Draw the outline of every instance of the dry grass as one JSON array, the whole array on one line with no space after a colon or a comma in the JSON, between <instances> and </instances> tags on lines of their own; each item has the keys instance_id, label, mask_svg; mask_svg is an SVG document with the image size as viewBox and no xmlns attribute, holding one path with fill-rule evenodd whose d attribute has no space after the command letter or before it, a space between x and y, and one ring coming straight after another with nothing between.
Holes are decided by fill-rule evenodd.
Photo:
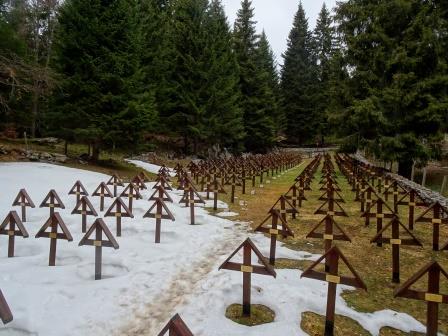
<instances>
[{"instance_id":1,"label":"dry grass","mask_svg":"<svg viewBox=\"0 0 448 336\"><path fill-rule=\"evenodd\" d=\"M360 203L354 201L354 195L344 176L338 173L337 179L342 191L341 193L346 202L341 204L350 217L335 217L338 223L352 239L352 243L344 242L336 242L366 284L369 292L358 290L345 292L343 296L350 306L359 311L366 312L372 312L384 309L390 309L407 313L426 325L426 302L399 298L394 298L393 293L397 286L391 282L391 245L384 245L380 248L369 242L376 235L376 224L372 218L369 227L364 226L364 218L360 217ZM292 169L269 184L264 183L264 188L255 188L255 195L238 195L238 200L230 207L230 211L234 211L239 213L235 220L248 221L254 227L267 217L267 212L282 193L286 192L308 161L307 159L300 167ZM285 242L289 248L314 253L323 253L323 241L316 239L307 239L306 236L314 225L322 219L323 215L314 215L314 211L323 203L317 199L323 193L319 190L320 168L311 186L313 190L306 192L307 201L304 202L297 220L289 219L288 224L295 233L295 238L288 238ZM424 248L416 247L402 246L400 250L401 272L401 281L404 282L420 268L432 260L436 260L448 271L447 252L433 252L431 248L432 236L432 227L427 224L416 224L414 231L415 236L423 243ZM439 305L439 331L448 334L448 305ZM278 268L305 268L310 262L303 261L279 260L277 264ZM440 243L444 244L448 239L448 227L441 229ZM400 207L400 215L403 223L407 223L407 216L404 207ZM441 283L441 292L448 293L448 280ZM383 329L382 335L398 335L391 329ZM424 290L425 283L418 283L416 288ZM241 206L238 201L246 201L245 205ZM224 194L223 200L228 202L228 198ZM343 329L346 320L341 320ZM419 209L416 212L417 216L423 209ZM347 271L342 267L341 272Z\"/></svg>"},{"instance_id":2,"label":"dry grass","mask_svg":"<svg viewBox=\"0 0 448 336\"><path fill-rule=\"evenodd\" d=\"M242 304L231 304L226 310L225 316L231 320L237 323L248 326L254 326L273 322L275 318L275 312L269 308L263 305L256 304L251 306L251 317L242 317Z\"/></svg>"},{"instance_id":3,"label":"dry grass","mask_svg":"<svg viewBox=\"0 0 448 336\"><path fill-rule=\"evenodd\" d=\"M335 316L334 335L337 336L370 336L371 334L364 329L362 327L358 322L345 316L337 315ZM311 336L320 336L324 334L325 317L311 312L302 312L301 328Z\"/></svg>"}]
</instances>

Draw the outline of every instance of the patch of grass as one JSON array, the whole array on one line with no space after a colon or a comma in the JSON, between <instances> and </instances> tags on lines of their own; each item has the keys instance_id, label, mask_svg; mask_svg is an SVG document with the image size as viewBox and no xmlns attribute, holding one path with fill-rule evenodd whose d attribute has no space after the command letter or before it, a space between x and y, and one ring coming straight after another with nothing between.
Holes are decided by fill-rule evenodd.
<instances>
[{"instance_id":1,"label":"patch of grass","mask_svg":"<svg viewBox=\"0 0 448 336\"><path fill-rule=\"evenodd\" d=\"M248 326L254 326L273 322L275 318L275 312L266 306L257 304L251 305L251 317L242 317L242 305L238 304L231 304L226 310L225 316L229 319L237 323Z\"/></svg>"},{"instance_id":2,"label":"patch of grass","mask_svg":"<svg viewBox=\"0 0 448 336\"><path fill-rule=\"evenodd\" d=\"M348 336L346 335L355 336L372 336L369 332L362 328L360 324L354 320L345 316L337 315L335 316L334 333L335 336ZM307 333L311 336L319 336L324 335L325 321L325 316L319 315L315 313L311 312L302 313L301 325L301 329Z\"/></svg>"},{"instance_id":3,"label":"patch of grass","mask_svg":"<svg viewBox=\"0 0 448 336\"><path fill-rule=\"evenodd\" d=\"M309 260L298 260L282 258L277 258L275 262L275 268L278 269L298 269L303 270L310 266L313 262Z\"/></svg>"},{"instance_id":4,"label":"patch of grass","mask_svg":"<svg viewBox=\"0 0 448 336\"><path fill-rule=\"evenodd\" d=\"M412 331L409 333L404 332L400 330L395 329L391 327L384 327L380 329L380 331L379 335L382 336L418 336L425 335L424 333L420 333Z\"/></svg>"}]
</instances>

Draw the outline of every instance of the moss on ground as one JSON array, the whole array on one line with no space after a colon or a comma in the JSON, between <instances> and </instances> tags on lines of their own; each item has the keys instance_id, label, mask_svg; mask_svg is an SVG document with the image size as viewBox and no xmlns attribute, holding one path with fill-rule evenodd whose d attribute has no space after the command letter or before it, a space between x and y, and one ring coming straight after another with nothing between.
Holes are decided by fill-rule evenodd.
<instances>
[{"instance_id":1,"label":"moss on ground","mask_svg":"<svg viewBox=\"0 0 448 336\"><path fill-rule=\"evenodd\" d=\"M254 326L273 322L275 318L275 312L266 306L257 304L251 305L251 313L250 317L242 317L242 305L238 304L231 304L226 310L225 316L229 319L237 323L242 324L248 326Z\"/></svg>"}]
</instances>

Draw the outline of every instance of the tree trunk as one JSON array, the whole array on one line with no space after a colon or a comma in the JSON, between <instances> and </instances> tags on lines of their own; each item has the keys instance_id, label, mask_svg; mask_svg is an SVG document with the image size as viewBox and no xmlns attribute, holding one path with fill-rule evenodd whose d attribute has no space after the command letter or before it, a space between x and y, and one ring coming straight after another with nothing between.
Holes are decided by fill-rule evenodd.
<instances>
[{"instance_id":1,"label":"tree trunk","mask_svg":"<svg viewBox=\"0 0 448 336\"><path fill-rule=\"evenodd\" d=\"M188 153L188 146L189 148L188 137L186 136L184 136L184 154L187 155Z\"/></svg>"},{"instance_id":2,"label":"tree trunk","mask_svg":"<svg viewBox=\"0 0 448 336\"><path fill-rule=\"evenodd\" d=\"M92 146L92 160L94 161L98 161L99 159L100 153L100 149L98 144L96 143L95 142Z\"/></svg>"},{"instance_id":3,"label":"tree trunk","mask_svg":"<svg viewBox=\"0 0 448 336\"><path fill-rule=\"evenodd\" d=\"M34 138L36 137L37 122L38 116L38 110L39 94L38 89L39 91L39 85L37 81L35 79L33 89L32 106L32 110L31 115L32 113L31 128L31 137Z\"/></svg>"},{"instance_id":4,"label":"tree trunk","mask_svg":"<svg viewBox=\"0 0 448 336\"><path fill-rule=\"evenodd\" d=\"M198 149L198 141L196 137L194 137L193 142L193 154L196 155L197 155Z\"/></svg>"},{"instance_id":5,"label":"tree trunk","mask_svg":"<svg viewBox=\"0 0 448 336\"><path fill-rule=\"evenodd\" d=\"M64 145L64 155L66 155L67 157L68 153L68 142L69 141L65 140Z\"/></svg>"},{"instance_id":6,"label":"tree trunk","mask_svg":"<svg viewBox=\"0 0 448 336\"><path fill-rule=\"evenodd\" d=\"M399 160L398 163L398 174L409 179L411 178L411 174L413 162L413 160L409 159L405 159L403 160Z\"/></svg>"}]
</instances>

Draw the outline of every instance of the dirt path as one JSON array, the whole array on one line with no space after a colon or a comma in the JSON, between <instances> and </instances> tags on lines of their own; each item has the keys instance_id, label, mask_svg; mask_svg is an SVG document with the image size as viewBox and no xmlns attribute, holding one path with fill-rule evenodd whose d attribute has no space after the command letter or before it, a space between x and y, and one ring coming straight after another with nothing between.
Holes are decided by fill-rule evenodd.
<instances>
[{"instance_id":1,"label":"dirt path","mask_svg":"<svg viewBox=\"0 0 448 336\"><path fill-rule=\"evenodd\" d=\"M240 244L242 240L246 237L249 226L243 223L240 225L234 225L219 242L214 245L198 260L184 268L180 269L178 273L174 275L168 287L163 290L162 294L155 299L145 305L143 309L136 310L129 316L134 316L116 335L136 336L147 335L152 336L157 335L170 318L175 314L177 308L187 301L197 288L197 286L213 269L217 263L223 256L227 255Z\"/></svg>"}]
</instances>

